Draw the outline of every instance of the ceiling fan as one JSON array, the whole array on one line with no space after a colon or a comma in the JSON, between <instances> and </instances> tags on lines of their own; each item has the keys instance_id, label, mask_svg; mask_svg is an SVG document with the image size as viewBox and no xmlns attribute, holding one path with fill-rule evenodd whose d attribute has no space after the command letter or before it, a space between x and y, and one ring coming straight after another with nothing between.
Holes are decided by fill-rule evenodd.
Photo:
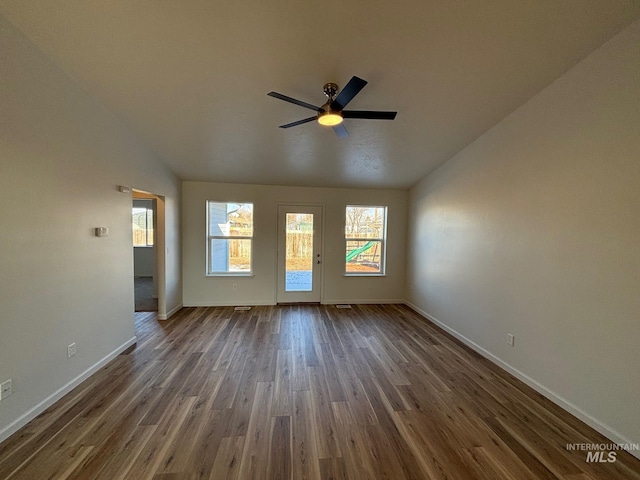
<instances>
[{"instance_id":1,"label":"ceiling fan","mask_svg":"<svg viewBox=\"0 0 640 480\"><path fill-rule=\"evenodd\" d=\"M366 119L389 120L395 119L397 112L381 111L343 110L347 105L362 89L368 82L354 75L344 88L338 93L338 85L334 83L329 83L325 84L323 90L328 99L325 104L320 107L295 99L273 91L267 95L316 111L316 115L300 120L280 126L280 128L289 128L316 120L320 124L326 126L331 126L338 137L345 137L349 136L348 132L344 126L343 120L347 118L354 119Z\"/></svg>"}]
</instances>

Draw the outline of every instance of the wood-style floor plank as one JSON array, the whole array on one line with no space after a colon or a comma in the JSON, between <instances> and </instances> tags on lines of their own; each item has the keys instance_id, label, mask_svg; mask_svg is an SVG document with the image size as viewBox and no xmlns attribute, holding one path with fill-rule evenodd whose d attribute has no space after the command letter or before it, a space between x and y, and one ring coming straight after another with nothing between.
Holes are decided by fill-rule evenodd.
<instances>
[{"instance_id":1,"label":"wood-style floor plank","mask_svg":"<svg viewBox=\"0 0 640 480\"><path fill-rule=\"evenodd\" d=\"M250 311L236 311L230 307L184 308L168 321L159 322L151 312L136 314L137 343L0 445L0 479L61 479L70 480L103 479L197 480L214 479L260 480L424 480L431 479L526 480L547 479L570 480L640 480L640 461L624 451L617 451L616 462L586 462L586 451L568 451L566 444L612 444L607 439L408 308L400 305L355 305L349 310L319 305L254 306Z\"/></svg>"},{"instance_id":2,"label":"wood-style floor plank","mask_svg":"<svg viewBox=\"0 0 640 480\"><path fill-rule=\"evenodd\" d=\"M269 446L268 439L271 431L274 393L274 386L272 382L258 382L247 428L247 431L239 473L239 478L246 480L258 480L263 479L268 466Z\"/></svg>"}]
</instances>

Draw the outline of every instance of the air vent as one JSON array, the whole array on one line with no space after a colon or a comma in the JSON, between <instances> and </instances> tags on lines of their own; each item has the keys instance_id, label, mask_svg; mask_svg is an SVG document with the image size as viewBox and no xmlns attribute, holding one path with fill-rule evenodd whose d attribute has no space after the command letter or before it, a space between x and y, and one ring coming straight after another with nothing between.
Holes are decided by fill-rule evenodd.
<instances>
[{"instance_id":1,"label":"air vent","mask_svg":"<svg viewBox=\"0 0 640 480\"><path fill-rule=\"evenodd\" d=\"M343 309L350 309L352 308L350 304L336 304L336 308Z\"/></svg>"},{"instance_id":2,"label":"air vent","mask_svg":"<svg viewBox=\"0 0 640 480\"><path fill-rule=\"evenodd\" d=\"M247 306L236 306L234 309L234 310L239 311L247 311L251 310L251 307Z\"/></svg>"}]
</instances>

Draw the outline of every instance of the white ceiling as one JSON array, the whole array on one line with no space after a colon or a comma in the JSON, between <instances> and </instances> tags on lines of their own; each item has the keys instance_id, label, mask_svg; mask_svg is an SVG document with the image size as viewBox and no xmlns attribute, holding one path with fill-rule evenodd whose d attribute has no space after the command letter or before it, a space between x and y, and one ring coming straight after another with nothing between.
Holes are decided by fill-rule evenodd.
<instances>
[{"instance_id":1,"label":"white ceiling","mask_svg":"<svg viewBox=\"0 0 640 480\"><path fill-rule=\"evenodd\" d=\"M480 1L450 0L327 0L257 0L235 1L195 0L0 0L0 12L90 93L114 112L173 169L181 179L282 185L407 188L455 154L558 77L640 15L640 1L604 0L503 0ZM347 108L359 110L398 110L396 121L345 120L350 137L342 139L314 122L284 130L277 126L313 115L312 111L266 96L271 89L316 105L324 103L323 84L332 81L342 86L355 74L370 82Z\"/></svg>"}]
</instances>

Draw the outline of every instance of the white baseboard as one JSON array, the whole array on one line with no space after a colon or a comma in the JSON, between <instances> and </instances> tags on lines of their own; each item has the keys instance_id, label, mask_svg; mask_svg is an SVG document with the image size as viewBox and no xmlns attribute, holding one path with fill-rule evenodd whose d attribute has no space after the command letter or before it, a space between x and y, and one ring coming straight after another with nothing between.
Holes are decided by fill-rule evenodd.
<instances>
[{"instance_id":1,"label":"white baseboard","mask_svg":"<svg viewBox=\"0 0 640 480\"><path fill-rule=\"evenodd\" d=\"M323 299L320 303L324 305L341 304L406 304L405 299L365 299L367 300L359 299L354 300L352 299L338 299L340 300L332 299ZM209 303L194 302L183 305L186 307L204 307L227 306L246 306L241 302L225 302L213 304ZM278 304L271 302L253 302L246 305L248 306L272 306ZM162 319L159 315L158 319Z\"/></svg>"},{"instance_id":2,"label":"white baseboard","mask_svg":"<svg viewBox=\"0 0 640 480\"><path fill-rule=\"evenodd\" d=\"M242 306L269 306L276 305L272 302L221 302L213 304L209 302L191 302L183 306L185 307L213 307Z\"/></svg>"},{"instance_id":3,"label":"white baseboard","mask_svg":"<svg viewBox=\"0 0 640 480\"><path fill-rule=\"evenodd\" d=\"M40 414L88 378L99 370L117 356L131 346L136 344L137 340L135 335L122 345L114 350L82 373L60 388L5 427L0 430L0 442L2 442Z\"/></svg>"},{"instance_id":4,"label":"white baseboard","mask_svg":"<svg viewBox=\"0 0 640 480\"><path fill-rule=\"evenodd\" d=\"M406 301L402 299L367 299L365 300L361 299L357 300L347 299L324 299L321 303L326 305L341 304L398 304L406 304Z\"/></svg>"},{"instance_id":5,"label":"white baseboard","mask_svg":"<svg viewBox=\"0 0 640 480\"><path fill-rule=\"evenodd\" d=\"M183 308L183 304L179 304L168 312L164 314L158 314L157 316L158 320L167 320L173 315L181 309Z\"/></svg>"},{"instance_id":6,"label":"white baseboard","mask_svg":"<svg viewBox=\"0 0 640 480\"><path fill-rule=\"evenodd\" d=\"M603 435L613 442L619 444L637 444L638 442L626 438L618 432L592 416L585 412L577 406L551 390L537 381L512 366L482 347L410 302L404 301L406 305L459 340L490 361L517 378L547 398ZM630 454L640 459L640 451L630 450Z\"/></svg>"}]
</instances>

